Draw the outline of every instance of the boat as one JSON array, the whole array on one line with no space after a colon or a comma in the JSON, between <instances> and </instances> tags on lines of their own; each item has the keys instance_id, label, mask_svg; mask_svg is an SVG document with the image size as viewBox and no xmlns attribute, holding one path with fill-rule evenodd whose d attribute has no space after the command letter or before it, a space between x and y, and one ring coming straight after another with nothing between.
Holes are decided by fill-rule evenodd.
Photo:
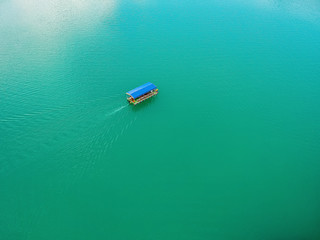
<instances>
[{"instance_id":1,"label":"boat","mask_svg":"<svg viewBox=\"0 0 320 240\"><path fill-rule=\"evenodd\" d=\"M136 105L158 94L158 88L152 83L148 82L136 88L131 90L126 93L128 95L127 98L128 102L131 104Z\"/></svg>"}]
</instances>

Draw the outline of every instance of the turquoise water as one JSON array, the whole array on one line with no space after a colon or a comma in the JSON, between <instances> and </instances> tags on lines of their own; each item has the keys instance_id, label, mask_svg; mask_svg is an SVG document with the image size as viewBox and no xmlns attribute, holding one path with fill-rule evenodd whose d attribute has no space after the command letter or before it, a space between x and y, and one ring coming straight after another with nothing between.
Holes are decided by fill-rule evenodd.
<instances>
[{"instance_id":1,"label":"turquoise water","mask_svg":"<svg viewBox=\"0 0 320 240\"><path fill-rule=\"evenodd\" d=\"M312 0L299 1L255 0L206 1L108 0L73 1L51 0L1 0L0 6L0 239L8 240L33 239L77 239L147 239L202 239L320 239L320 9L320 1ZM150 80L159 87L159 95L137 106L127 106L124 93Z\"/></svg>"}]
</instances>

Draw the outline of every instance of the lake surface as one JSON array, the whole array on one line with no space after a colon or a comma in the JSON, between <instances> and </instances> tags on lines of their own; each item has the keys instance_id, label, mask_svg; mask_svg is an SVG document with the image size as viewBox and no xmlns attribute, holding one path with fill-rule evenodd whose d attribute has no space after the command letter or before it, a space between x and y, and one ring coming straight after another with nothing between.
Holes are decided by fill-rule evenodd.
<instances>
[{"instance_id":1,"label":"lake surface","mask_svg":"<svg viewBox=\"0 0 320 240\"><path fill-rule=\"evenodd\" d=\"M0 240L65 240L112 239L207 240L308 239L320 239L320 2L316 0L290 0L170 1L144 0L127 1L113 0L48 0L0 0ZM137 106L128 106L124 93L150 80L159 87L159 95Z\"/></svg>"}]
</instances>

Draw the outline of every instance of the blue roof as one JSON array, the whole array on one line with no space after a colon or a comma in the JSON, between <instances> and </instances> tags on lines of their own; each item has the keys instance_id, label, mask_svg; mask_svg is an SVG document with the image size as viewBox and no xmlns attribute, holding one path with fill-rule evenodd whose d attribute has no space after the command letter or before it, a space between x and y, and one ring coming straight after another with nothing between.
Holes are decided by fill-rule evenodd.
<instances>
[{"instance_id":1,"label":"blue roof","mask_svg":"<svg viewBox=\"0 0 320 240\"><path fill-rule=\"evenodd\" d=\"M149 82L136 88L126 93L130 95L135 99L151 91L152 90L157 89L157 87L153 84Z\"/></svg>"}]
</instances>

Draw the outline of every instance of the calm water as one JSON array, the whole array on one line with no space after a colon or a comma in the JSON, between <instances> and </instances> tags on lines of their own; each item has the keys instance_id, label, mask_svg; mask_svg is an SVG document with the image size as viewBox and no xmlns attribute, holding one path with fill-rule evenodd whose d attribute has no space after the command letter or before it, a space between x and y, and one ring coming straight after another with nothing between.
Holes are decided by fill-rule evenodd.
<instances>
[{"instance_id":1,"label":"calm water","mask_svg":"<svg viewBox=\"0 0 320 240\"><path fill-rule=\"evenodd\" d=\"M157 239L161 240L252 239L320 239L320 2L316 0L247 0L214 1L100 0L83 1L79 0L0 0L0 240L42 240ZM127 106L124 92L149 81L159 86L159 96L135 107Z\"/></svg>"}]
</instances>

